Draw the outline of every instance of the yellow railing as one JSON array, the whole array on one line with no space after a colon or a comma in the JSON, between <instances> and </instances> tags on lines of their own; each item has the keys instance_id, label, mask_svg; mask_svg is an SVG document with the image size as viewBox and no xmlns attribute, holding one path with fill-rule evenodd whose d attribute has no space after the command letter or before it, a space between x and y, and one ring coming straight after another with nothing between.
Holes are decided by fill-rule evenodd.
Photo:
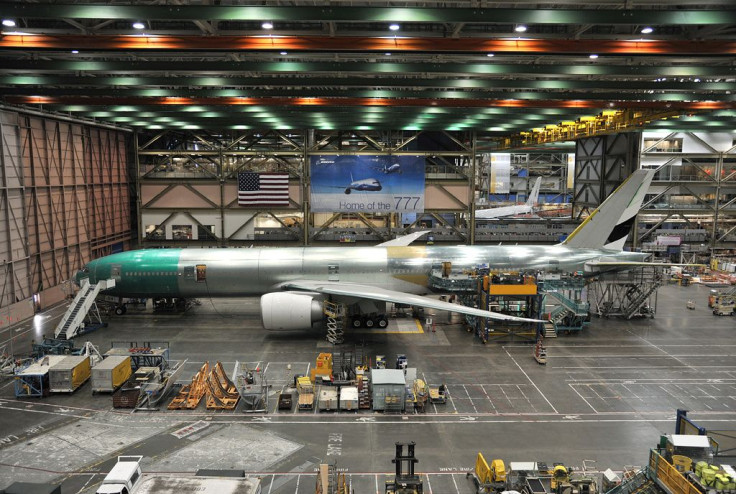
<instances>
[{"instance_id":1,"label":"yellow railing","mask_svg":"<svg viewBox=\"0 0 736 494\"><path fill-rule=\"evenodd\" d=\"M672 494L701 494L699 490L690 482L671 464L655 451L651 449L650 453L649 466L652 474L669 489Z\"/></svg>"}]
</instances>

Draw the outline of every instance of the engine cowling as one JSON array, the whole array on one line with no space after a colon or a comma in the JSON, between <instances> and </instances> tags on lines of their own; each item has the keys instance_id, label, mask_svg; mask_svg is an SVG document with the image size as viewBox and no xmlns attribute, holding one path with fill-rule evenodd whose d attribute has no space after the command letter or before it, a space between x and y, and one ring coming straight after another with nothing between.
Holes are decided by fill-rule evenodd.
<instances>
[{"instance_id":1,"label":"engine cowling","mask_svg":"<svg viewBox=\"0 0 736 494\"><path fill-rule=\"evenodd\" d=\"M321 320L324 316L322 299L320 295L290 292L275 292L266 294L261 297L261 313L263 327L267 330L277 331L300 330L311 329L313 323Z\"/></svg>"}]
</instances>

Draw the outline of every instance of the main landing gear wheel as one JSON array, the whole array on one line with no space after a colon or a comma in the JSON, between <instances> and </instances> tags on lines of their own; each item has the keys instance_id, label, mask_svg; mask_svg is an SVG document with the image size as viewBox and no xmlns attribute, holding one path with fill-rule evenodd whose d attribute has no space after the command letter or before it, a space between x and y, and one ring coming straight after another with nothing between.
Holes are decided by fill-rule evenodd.
<instances>
[{"instance_id":1,"label":"main landing gear wheel","mask_svg":"<svg viewBox=\"0 0 736 494\"><path fill-rule=\"evenodd\" d=\"M376 323L376 322L373 318L369 317L366 317L365 322L365 326L368 328L373 328Z\"/></svg>"},{"instance_id":2,"label":"main landing gear wheel","mask_svg":"<svg viewBox=\"0 0 736 494\"><path fill-rule=\"evenodd\" d=\"M377 320L377 324L379 328L386 328L388 325L388 321L385 317L381 317Z\"/></svg>"},{"instance_id":3,"label":"main landing gear wheel","mask_svg":"<svg viewBox=\"0 0 736 494\"><path fill-rule=\"evenodd\" d=\"M119 306L117 306L114 311L116 315L123 315L127 312L127 308L123 305Z\"/></svg>"},{"instance_id":4,"label":"main landing gear wheel","mask_svg":"<svg viewBox=\"0 0 736 494\"><path fill-rule=\"evenodd\" d=\"M352 327L355 328L360 328L362 325L362 321L360 316L354 316L351 322Z\"/></svg>"}]
</instances>

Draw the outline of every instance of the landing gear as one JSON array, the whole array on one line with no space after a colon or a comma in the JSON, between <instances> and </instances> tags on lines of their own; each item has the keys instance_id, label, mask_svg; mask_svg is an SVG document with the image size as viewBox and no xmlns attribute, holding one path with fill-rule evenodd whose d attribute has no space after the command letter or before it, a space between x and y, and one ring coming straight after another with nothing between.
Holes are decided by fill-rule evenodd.
<instances>
[{"instance_id":1,"label":"landing gear","mask_svg":"<svg viewBox=\"0 0 736 494\"><path fill-rule=\"evenodd\" d=\"M350 321L350 325L354 328L359 328L363 327L368 328L373 328L377 326L382 329L388 327L388 320L385 314L378 315L353 315Z\"/></svg>"},{"instance_id":2,"label":"landing gear","mask_svg":"<svg viewBox=\"0 0 736 494\"><path fill-rule=\"evenodd\" d=\"M119 305L115 307L114 311L116 315L124 315L127 311L127 307L124 305Z\"/></svg>"}]
</instances>

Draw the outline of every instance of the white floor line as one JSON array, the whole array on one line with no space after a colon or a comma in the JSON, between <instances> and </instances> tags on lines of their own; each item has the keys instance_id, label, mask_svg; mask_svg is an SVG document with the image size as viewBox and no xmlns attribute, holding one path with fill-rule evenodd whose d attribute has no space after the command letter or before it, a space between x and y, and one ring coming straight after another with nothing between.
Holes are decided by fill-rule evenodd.
<instances>
[{"instance_id":1,"label":"white floor line","mask_svg":"<svg viewBox=\"0 0 736 494\"><path fill-rule=\"evenodd\" d=\"M476 413L478 413L477 407L475 405L465 385L463 385L463 387L469 400L471 405L472 405L475 412Z\"/></svg>"},{"instance_id":2,"label":"white floor line","mask_svg":"<svg viewBox=\"0 0 736 494\"><path fill-rule=\"evenodd\" d=\"M594 413L598 414L598 411L589 403L587 399L580 394L577 390L573 384L569 384L569 387L574 390L582 400L592 409Z\"/></svg>"},{"instance_id":3,"label":"white floor line","mask_svg":"<svg viewBox=\"0 0 736 494\"><path fill-rule=\"evenodd\" d=\"M457 494L460 494L460 491L454 477L454 474L452 474L451 477L452 480Z\"/></svg>"},{"instance_id":4,"label":"white floor line","mask_svg":"<svg viewBox=\"0 0 736 494\"><path fill-rule=\"evenodd\" d=\"M486 397L491 405L492 408L494 413L498 413L498 412L490 396L487 392L484 386L485 385L480 385L481 388Z\"/></svg>"},{"instance_id":5,"label":"white floor line","mask_svg":"<svg viewBox=\"0 0 736 494\"><path fill-rule=\"evenodd\" d=\"M518 363L512 355L503 347L505 352L509 357L534 387L537 391L544 399L547 402L556 415L558 413L556 409L538 387L531 379L528 375Z\"/></svg>"}]
</instances>

